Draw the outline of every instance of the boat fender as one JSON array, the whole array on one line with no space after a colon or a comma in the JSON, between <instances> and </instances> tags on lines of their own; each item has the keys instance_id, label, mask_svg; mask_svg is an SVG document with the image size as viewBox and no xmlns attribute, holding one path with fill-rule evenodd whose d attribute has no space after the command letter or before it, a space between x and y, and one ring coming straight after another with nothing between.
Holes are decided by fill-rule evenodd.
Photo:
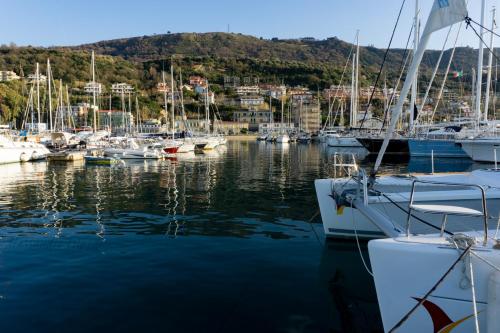
<instances>
[{"instance_id":1,"label":"boat fender","mask_svg":"<svg viewBox=\"0 0 500 333\"><path fill-rule=\"evenodd\" d=\"M500 332L500 271L495 270L490 276L488 283L487 302L486 316L487 332L490 333L496 333Z\"/></svg>"},{"instance_id":2,"label":"boat fender","mask_svg":"<svg viewBox=\"0 0 500 333\"><path fill-rule=\"evenodd\" d=\"M29 158L28 153L27 155L24 151L23 153L21 153L20 157L20 161L23 162L28 162L29 160Z\"/></svg>"}]
</instances>

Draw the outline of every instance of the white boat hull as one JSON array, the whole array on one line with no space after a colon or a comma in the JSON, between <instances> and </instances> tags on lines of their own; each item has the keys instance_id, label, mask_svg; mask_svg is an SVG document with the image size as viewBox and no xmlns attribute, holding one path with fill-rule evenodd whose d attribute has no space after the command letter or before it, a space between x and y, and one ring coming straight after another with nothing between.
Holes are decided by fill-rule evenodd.
<instances>
[{"instance_id":1,"label":"white boat hull","mask_svg":"<svg viewBox=\"0 0 500 333\"><path fill-rule=\"evenodd\" d=\"M289 143L290 141L290 139L288 135L280 135L276 138L276 142L279 143Z\"/></svg>"},{"instance_id":2,"label":"white boat hull","mask_svg":"<svg viewBox=\"0 0 500 333\"><path fill-rule=\"evenodd\" d=\"M356 138L352 137L332 136L328 136L326 140L328 145L328 146L335 147L364 147L358 141Z\"/></svg>"},{"instance_id":3,"label":"white boat hull","mask_svg":"<svg viewBox=\"0 0 500 333\"><path fill-rule=\"evenodd\" d=\"M421 237L402 237L372 241L368 243L370 261L373 272L379 306L385 332L391 330L426 294L440 279L458 258L462 251L455 248L443 238L433 235ZM469 256L465 256L465 261L458 263L437 288L427 299L425 303L416 309L399 328L396 332L476 332L473 314L472 290L469 281ZM492 267L475 257L471 256L473 271L480 332L498 332L491 324L496 322L498 327L498 317L490 315L499 311L498 304L489 303L491 296L500 294L498 282L493 289L489 281L494 276L497 282L500 275ZM486 247L476 246L478 255L499 268L500 262L499 253L490 244ZM475 235L481 243L482 233ZM495 230L490 230L490 234L494 234Z\"/></svg>"},{"instance_id":4,"label":"white boat hull","mask_svg":"<svg viewBox=\"0 0 500 333\"><path fill-rule=\"evenodd\" d=\"M500 158L500 138L495 138L493 139L484 139L462 140L458 141L462 148L471 159L475 161L482 162L495 162L495 150L496 152L496 160L498 161Z\"/></svg>"},{"instance_id":5,"label":"white boat hull","mask_svg":"<svg viewBox=\"0 0 500 333\"><path fill-rule=\"evenodd\" d=\"M372 223L372 221L358 210L339 200L338 195L334 193L333 188L341 188L347 179L319 179L314 182L325 233L329 237L351 238L356 237L371 239L385 237L384 233ZM385 196L372 194L368 198L370 206L393 221L394 227L400 230L406 230L407 210L409 205L412 177L406 180L396 178L392 188L398 188ZM415 202L421 203L459 206L482 210L480 192L476 189L465 188L457 190L450 190L446 187L449 191L430 189L416 192ZM449 217L448 230L453 231L479 230L482 226L481 219L471 217L461 218ZM499 216L500 210L500 189L491 188L486 190L488 215L493 216ZM421 214L413 211L413 215L426 221L439 228L442 221L442 215ZM426 225L413 219L412 227L416 234L427 234L436 232L435 228ZM454 182L461 177L460 175L442 176L441 178L425 175L438 181L448 178L449 182ZM488 182L488 176L487 171L483 179L477 182ZM463 174L464 181L470 181L467 174Z\"/></svg>"},{"instance_id":6,"label":"white boat hull","mask_svg":"<svg viewBox=\"0 0 500 333\"><path fill-rule=\"evenodd\" d=\"M161 154L155 151L146 151L138 149L131 149L109 148L105 148L104 151L104 156L109 157L114 157L122 159L158 159L163 158Z\"/></svg>"}]
</instances>

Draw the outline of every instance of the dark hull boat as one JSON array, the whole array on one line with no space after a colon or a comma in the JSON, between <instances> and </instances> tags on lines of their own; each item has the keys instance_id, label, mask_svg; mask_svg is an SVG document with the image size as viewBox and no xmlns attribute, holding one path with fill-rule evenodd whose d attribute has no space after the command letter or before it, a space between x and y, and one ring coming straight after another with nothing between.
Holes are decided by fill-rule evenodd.
<instances>
[{"instance_id":1,"label":"dark hull boat","mask_svg":"<svg viewBox=\"0 0 500 333\"><path fill-rule=\"evenodd\" d=\"M402 138L400 139L391 139L386 150L385 154L409 154L409 147L407 138ZM378 153L383 145L384 138L380 138L356 138L370 153Z\"/></svg>"}]
</instances>

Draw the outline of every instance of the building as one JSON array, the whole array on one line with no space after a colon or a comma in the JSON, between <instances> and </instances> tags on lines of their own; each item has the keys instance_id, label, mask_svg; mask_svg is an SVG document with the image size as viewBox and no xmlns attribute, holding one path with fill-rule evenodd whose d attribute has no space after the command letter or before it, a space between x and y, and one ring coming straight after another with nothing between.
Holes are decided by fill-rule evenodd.
<instances>
[{"instance_id":1,"label":"building","mask_svg":"<svg viewBox=\"0 0 500 333\"><path fill-rule=\"evenodd\" d=\"M28 82L32 83L36 83L37 81L37 75L35 74L29 74L28 77ZM38 82L43 84L47 82L47 77L45 75L39 74L38 77Z\"/></svg>"},{"instance_id":2,"label":"building","mask_svg":"<svg viewBox=\"0 0 500 333\"><path fill-rule=\"evenodd\" d=\"M215 102L215 94L212 92L208 92L208 95L207 93L203 93L198 95L198 100L203 104L205 104L207 100L207 95L208 97L208 104L214 104Z\"/></svg>"},{"instance_id":3,"label":"building","mask_svg":"<svg viewBox=\"0 0 500 333\"><path fill-rule=\"evenodd\" d=\"M134 124L134 118L132 113L130 112L119 110L98 110L98 122L100 128L109 128L113 129L118 128L125 128L129 125Z\"/></svg>"},{"instance_id":4,"label":"building","mask_svg":"<svg viewBox=\"0 0 500 333\"><path fill-rule=\"evenodd\" d=\"M259 83L259 77L244 77L243 80L243 85L249 86L252 85L258 85Z\"/></svg>"},{"instance_id":5,"label":"building","mask_svg":"<svg viewBox=\"0 0 500 333\"><path fill-rule=\"evenodd\" d=\"M320 131L321 125L321 112L319 104L315 103L297 103L292 105L292 113L294 125L302 131L309 133L315 133Z\"/></svg>"},{"instance_id":6,"label":"building","mask_svg":"<svg viewBox=\"0 0 500 333\"><path fill-rule=\"evenodd\" d=\"M314 98L314 94L312 92L305 88L293 88L295 89L289 91L292 101L293 104L303 103L308 104L312 102Z\"/></svg>"},{"instance_id":7,"label":"building","mask_svg":"<svg viewBox=\"0 0 500 333\"><path fill-rule=\"evenodd\" d=\"M224 87L225 89L232 88L234 89L240 86L240 78L235 76L225 76L224 79Z\"/></svg>"},{"instance_id":8,"label":"building","mask_svg":"<svg viewBox=\"0 0 500 333\"><path fill-rule=\"evenodd\" d=\"M241 107L251 107L262 106L264 103L264 98L261 96L241 96L239 99L239 103Z\"/></svg>"},{"instance_id":9,"label":"building","mask_svg":"<svg viewBox=\"0 0 500 333\"><path fill-rule=\"evenodd\" d=\"M287 91L286 86L282 85L278 86L274 85L261 85L260 87L261 93L267 96L270 96L275 99L280 99L286 96Z\"/></svg>"},{"instance_id":10,"label":"building","mask_svg":"<svg viewBox=\"0 0 500 333\"><path fill-rule=\"evenodd\" d=\"M272 122L274 123L263 123L259 124L258 129L259 134L278 133L291 133L296 132L296 128L294 124L282 123L276 122Z\"/></svg>"},{"instance_id":11,"label":"building","mask_svg":"<svg viewBox=\"0 0 500 333\"><path fill-rule=\"evenodd\" d=\"M205 86L207 85L207 81L206 79L199 76L190 76L189 79L189 85L193 87L200 86Z\"/></svg>"},{"instance_id":12,"label":"building","mask_svg":"<svg viewBox=\"0 0 500 333\"><path fill-rule=\"evenodd\" d=\"M118 94L124 93L126 94L131 93L135 90L134 89L130 84L124 83L116 83L112 84L112 91L113 93Z\"/></svg>"},{"instance_id":13,"label":"building","mask_svg":"<svg viewBox=\"0 0 500 333\"><path fill-rule=\"evenodd\" d=\"M21 78L15 72L11 71L0 71L0 82L7 82L15 80L19 80Z\"/></svg>"},{"instance_id":14,"label":"building","mask_svg":"<svg viewBox=\"0 0 500 333\"><path fill-rule=\"evenodd\" d=\"M259 86L254 85L252 86L240 86L236 88L236 93L241 96L250 95L258 95L260 94L260 90Z\"/></svg>"},{"instance_id":15,"label":"building","mask_svg":"<svg viewBox=\"0 0 500 333\"><path fill-rule=\"evenodd\" d=\"M84 90L86 93L93 94L95 90L96 95L97 94L101 94L103 90L102 88L102 84L101 83L93 82L89 82L85 84Z\"/></svg>"},{"instance_id":16,"label":"building","mask_svg":"<svg viewBox=\"0 0 500 333\"><path fill-rule=\"evenodd\" d=\"M241 133L243 131L248 131L249 129L249 124L244 122L228 121L220 121L216 122L216 130L218 133L222 133L228 135L232 135Z\"/></svg>"},{"instance_id":17,"label":"building","mask_svg":"<svg viewBox=\"0 0 500 333\"><path fill-rule=\"evenodd\" d=\"M251 110L245 110L235 111L233 114L233 118L235 122L242 123L248 123L248 130L253 131L259 131L259 124L266 123L271 123L271 113L270 111L250 109Z\"/></svg>"}]
</instances>

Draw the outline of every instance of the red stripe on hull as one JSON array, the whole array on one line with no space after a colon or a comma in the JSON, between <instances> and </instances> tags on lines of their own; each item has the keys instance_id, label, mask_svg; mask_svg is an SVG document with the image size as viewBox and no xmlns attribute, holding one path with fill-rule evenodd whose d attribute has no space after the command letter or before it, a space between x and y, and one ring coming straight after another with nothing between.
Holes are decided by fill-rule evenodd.
<instances>
[{"instance_id":1,"label":"red stripe on hull","mask_svg":"<svg viewBox=\"0 0 500 333\"><path fill-rule=\"evenodd\" d=\"M179 149L179 147L166 147L168 148L164 148L164 152L169 154L173 154L177 153L177 152Z\"/></svg>"}]
</instances>

